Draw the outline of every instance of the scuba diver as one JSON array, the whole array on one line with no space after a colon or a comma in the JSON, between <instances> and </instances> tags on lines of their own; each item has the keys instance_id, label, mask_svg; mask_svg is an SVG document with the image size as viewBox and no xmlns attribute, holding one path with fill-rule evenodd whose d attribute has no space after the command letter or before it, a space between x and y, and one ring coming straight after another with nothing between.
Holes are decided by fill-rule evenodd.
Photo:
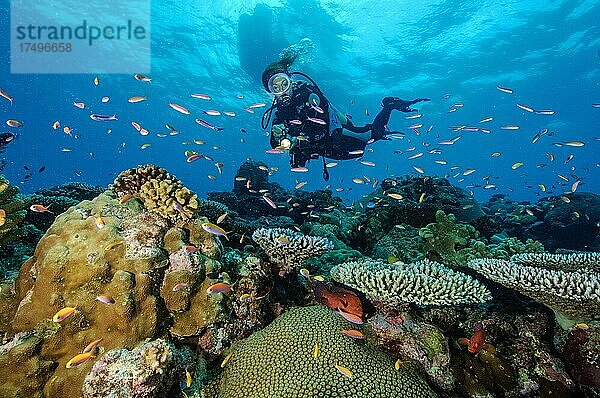
<instances>
[{"instance_id":1,"label":"scuba diver","mask_svg":"<svg viewBox=\"0 0 600 398\"><path fill-rule=\"evenodd\" d=\"M354 159L362 157L366 145L379 140L390 140L386 136L395 132L387 131L387 125L393 109L403 112L417 112L410 106L423 101L429 101L428 97L407 101L394 97L385 97L382 101L382 109L372 122L364 126L355 126L348 116L338 111L327 99L312 78L301 72L290 72L289 68L297 56L291 55L267 66L262 75L262 83L266 90L274 95L273 105L264 112L262 119L262 128L267 130L274 109L275 113L270 134L270 148L289 150L291 168L303 168L308 160L323 157L323 178L328 181L329 175L326 166L326 158L338 160ZM292 81L294 75L302 76L309 81Z\"/></svg>"}]
</instances>

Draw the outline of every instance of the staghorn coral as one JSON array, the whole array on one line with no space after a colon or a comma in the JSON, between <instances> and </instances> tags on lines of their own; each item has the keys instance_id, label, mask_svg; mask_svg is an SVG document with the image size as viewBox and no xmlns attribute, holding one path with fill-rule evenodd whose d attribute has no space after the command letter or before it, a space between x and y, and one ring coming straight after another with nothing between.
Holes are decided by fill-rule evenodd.
<instances>
[{"instance_id":1,"label":"staghorn coral","mask_svg":"<svg viewBox=\"0 0 600 398\"><path fill-rule=\"evenodd\" d=\"M333 248L332 243L323 237L306 236L302 234L288 229L280 228L266 229L268 228L262 228L255 231L252 236L253 240L262 248L269 257L271 261L275 263L285 272L289 271L300 265L309 258L319 256Z\"/></svg>"},{"instance_id":2,"label":"staghorn coral","mask_svg":"<svg viewBox=\"0 0 600 398\"><path fill-rule=\"evenodd\" d=\"M358 262L347 262L334 267L331 271L332 279L356 289L366 294L370 299L393 305L404 303L413 303L419 305L452 305L481 303L491 299L491 295L484 285L467 275L450 269L440 264L428 260L424 260L409 264L387 264L379 261L367 260Z\"/></svg>"},{"instance_id":3,"label":"staghorn coral","mask_svg":"<svg viewBox=\"0 0 600 398\"><path fill-rule=\"evenodd\" d=\"M22 234L19 224L23 221L27 213L24 202L19 194L19 189L11 184L4 177L0 175L0 247L4 246L9 241L19 238Z\"/></svg>"},{"instance_id":4,"label":"staghorn coral","mask_svg":"<svg viewBox=\"0 0 600 398\"><path fill-rule=\"evenodd\" d=\"M132 350L122 349L114 349L107 352L95 363L91 371L85 378L82 391L84 398L107 398L111 397L128 398L155 398L166 397L170 389L182 379L186 369L192 370L195 366L193 356L188 348L180 349L163 339L159 339L152 341L146 341L141 343Z\"/></svg>"},{"instance_id":5,"label":"staghorn coral","mask_svg":"<svg viewBox=\"0 0 600 398\"><path fill-rule=\"evenodd\" d=\"M198 210L198 203L197 196L184 186L182 182L162 168L149 164L150 165L140 166L122 172L117 177L111 187L120 197L127 195L137 196L148 210L157 214L174 223L181 221L186 221L191 218Z\"/></svg>"},{"instance_id":6,"label":"staghorn coral","mask_svg":"<svg viewBox=\"0 0 600 398\"><path fill-rule=\"evenodd\" d=\"M470 261L468 266L490 279L507 287L513 289L546 305L554 311L561 326L566 328L579 320L587 321L600 317L600 253L556 254L523 254L513 255L509 261L503 260L482 259Z\"/></svg>"},{"instance_id":7,"label":"staghorn coral","mask_svg":"<svg viewBox=\"0 0 600 398\"><path fill-rule=\"evenodd\" d=\"M265 329L232 346L232 355L221 374L209 382L205 392L207 398L277 397L282 398L310 398L314 397L361 398L415 397L424 398L436 396L424 382L410 370L402 367L398 370L394 370L394 359L372 347L370 343L360 343L343 335L340 330L356 327L325 307L314 306L292 309L284 313ZM342 366L352 373L351 377L342 374L335 366ZM320 348L315 356L315 343Z\"/></svg>"}]
</instances>

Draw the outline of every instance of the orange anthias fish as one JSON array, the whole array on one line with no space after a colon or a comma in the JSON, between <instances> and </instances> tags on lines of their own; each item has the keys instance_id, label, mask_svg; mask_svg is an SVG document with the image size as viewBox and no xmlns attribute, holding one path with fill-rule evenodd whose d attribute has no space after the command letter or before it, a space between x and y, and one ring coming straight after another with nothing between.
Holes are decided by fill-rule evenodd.
<instances>
[{"instance_id":1,"label":"orange anthias fish","mask_svg":"<svg viewBox=\"0 0 600 398\"><path fill-rule=\"evenodd\" d=\"M350 290L334 286L329 286L325 283L317 281L314 288L313 292L317 301L322 304L334 310L338 310L343 313L353 315L358 318L363 318L363 313L362 304L358 295Z\"/></svg>"},{"instance_id":2,"label":"orange anthias fish","mask_svg":"<svg viewBox=\"0 0 600 398\"><path fill-rule=\"evenodd\" d=\"M474 333L470 339L464 338L458 339L458 343L462 345L467 345L467 348L470 353L477 353L483 349L490 351L494 351L494 347L492 345L485 343L485 331L481 323L475 323L474 328Z\"/></svg>"},{"instance_id":3,"label":"orange anthias fish","mask_svg":"<svg viewBox=\"0 0 600 398\"><path fill-rule=\"evenodd\" d=\"M54 213L47 208L50 206L46 207L40 204L34 204L30 206L30 210L34 212L41 213L47 212L52 214Z\"/></svg>"}]
</instances>

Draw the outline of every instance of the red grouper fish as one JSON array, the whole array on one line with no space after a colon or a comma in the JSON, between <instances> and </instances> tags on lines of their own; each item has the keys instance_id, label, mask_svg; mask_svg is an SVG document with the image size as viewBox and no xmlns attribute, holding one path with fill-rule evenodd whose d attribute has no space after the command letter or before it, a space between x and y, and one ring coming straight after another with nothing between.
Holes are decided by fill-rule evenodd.
<instances>
[{"instance_id":1,"label":"red grouper fish","mask_svg":"<svg viewBox=\"0 0 600 398\"><path fill-rule=\"evenodd\" d=\"M362 304L357 294L350 290L334 286L330 286L322 282L316 281L313 292L315 297L318 302L334 310L339 311L343 314L349 314L361 319L363 316Z\"/></svg>"}]
</instances>

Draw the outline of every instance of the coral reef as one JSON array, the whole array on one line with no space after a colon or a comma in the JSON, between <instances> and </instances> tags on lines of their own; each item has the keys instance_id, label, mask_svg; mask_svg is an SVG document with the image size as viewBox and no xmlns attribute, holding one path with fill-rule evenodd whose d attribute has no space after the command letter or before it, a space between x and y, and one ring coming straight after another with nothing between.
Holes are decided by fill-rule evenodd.
<instances>
[{"instance_id":1,"label":"coral reef","mask_svg":"<svg viewBox=\"0 0 600 398\"><path fill-rule=\"evenodd\" d=\"M33 331L44 338L27 355L7 364L10 368L2 370L24 375L25 363L51 361L53 371L46 383L41 379L46 373L40 372L18 387L17 391L27 391L30 386L45 384L43 393L52 396L60 392L69 396L78 396L85 374L80 369L89 369L93 361L80 365L76 370L64 368L67 361L77 354L91 341L102 337L104 349L131 348L141 341L168 332L199 335L202 328L223 316L221 298L211 298L206 290L215 280L205 279L205 275L219 269L220 246L215 237L202 229L201 224L207 219L195 218L180 227L172 226L156 213L147 211L137 198L122 204L108 191L92 201L84 201L59 216L40 241L33 257L24 263L11 293L2 300L10 300L2 319L12 319L0 327L9 337L21 332ZM77 311L60 323L51 322L52 315L63 307L75 307ZM178 283L187 283L189 287L174 289ZM97 299L103 295L110 297L107 303ZM188 251L182 247L195 248Z\"/></svg>"},{"instance_id":2,"label":"coral reef","mask_svg":"<svg viewBox=\"0 0 600 398\"><path fill-rule=\"evenodd\" d=\"M4 245L11 240L17 239L21 236L22 232L19 227L26 215L27 211L23 199L19 194L19 189L11 184L0 174L0 247Z\"/></svg>"},{"instance_id":3,"label":"coral reef","mask_svg":"<svg viewBox=\"0 0 600 398\"><path fill-rule=\"evenodd\" d=\"M566 195L560 195L543 198L534 204L527 202L516 202L503 195L495 195L485 205L488 209L493 219L503 227L509 235L524 240L530 238L542 242L545 247L552 251L561 248L589 251L600 251L600 195L584 192L577 192ZM563 197L567 197L569 202L565 201Z\"/></svg>"},{"instance_id":4,"label":"coral reef","mask_svg":"<svg viewBox=\"0 0 600 398\"><path fill-rule=\"evenodd\" d=\"M600 396L600 327L597 325L583 325L577 326L569 331L562 349L562 356L575 380L580 384L587 396L592 397Z\"/></svg>"},{"instance_id":5,"label":"coral reef","mask_svg":"<svg viewBox=\"0 0 600 398\"><path fill-rule=\"evenodd\" d=\"M95 362L89 374L85 377L82 391L84 398L107 398L111 397L132 398L163 398L172 395L167 395L172 387L179 384L180 380L184 379L186 370L194 372L195 362L190 349L186 348L177 348L172 344L163 339L141 342L132 350L122 349L113 349L103 354L101 359Z\"/></svg>"},{"instance_id":6,"label":"coral reef","mask_svg":"<svg viewBox=\"0 0 600 398\"><path fill-rule=\"evenodd\" d=\"M600 253L579 253L577 254L522 254L512 256L510 260L502 260L482 259L469 261L468 266L490 279L507 287L515 290L544 304L553 310L557 316L557 320L564 328L568 328L578 321L587 321L600 317Z\"/></svg>"},{"instance_id":7,"label":"coral reef","mask_svg":"<svg viewBox=\"0 0 600 398\"><path fill-rule=\"evenodd\" d=\"M401 322L394 323L380 315L376 315L368 320L376 334L378 346L386 352L406 362L414 361L418 363L429 378L432 383L443 390L449 390L453 388L455 380L450 369L450 354L448 342L440 330L433 325L414 319L405 319Z\"/></svg>"},{"instance_id":8,"label":"coral reef","mask_svg":"<svg viewBox=\"0 0 600 398\"><path fill-rule=\"evenodd\" d=\"M268 229L262 228L255 231L252 236L253 240L259 245L268 256L270 260L276 264L283 272L287 272L300 265L309 258L318 256L332 249L334 245L326 239L321 237L306 236L302 234L288 229L278 228Z\"/></svg>"},{"instance_id":9,"label":"coral reef","mask_svg":"<svg viewBox=\"0 0 600 398\"><path fill-rule=\"evenodd\" d=\"M419 231L419 235L427 242L426 249L434 251L440 256L442 261L450 265L461 265L461 260L457 252L461 248L468 246L469 241L473 239L477 239L479 235L473 226L466 224L460 224L456 222L456 217L452 214L446 215L442 210L438 210L435 215L436 222L429 224Z\"/></svg>"},{"instance_id":10,"label":"coral reef","mask_svg":"<svg viewBox=\"0 0 600 398\"><path fill-rule=\"evenodd\" d=\"M467 275L452 270L432 261L424 260L410 264L390 264L369 260L357 262L347 262L334 267L331 271L332 279L356 289L364 293L372 300L391 304L412 303L419 305L453 305L482 303L491 299L491 295L484 285Z\"/></svg>"},{"instance_id":11,"label":"coral reef","mask_svg":"<svg viewBox=\"0 0 600 398\"><path fill-rule=\"evenodd\" d=\"M70 198L79 202L86 200L91 200L105 191L105 188L97 186L93 186L85 183L77 182L73 182L64 184L36 191L36 194L48 197L53 197L57 196Z\"/></svg>"},{"instance_id":12,"label":"coral reef","mask_svg":"<svg viewBox=\"0 0 600 398\"><path fill-rule=\"evenodd\" d=\"M375 244L371 252L371 257L378 259L382 259L386 261L392 260L392 262L399 261L409 263L421 260L425 258L425 240L419 234L419 229L406 224L402 224L396 226L380 239Z\"/></svg>"},{"instance_id":13,"label":"coral reef","mask_svg":"<svg viewBox=\"0 0 600 398\"><path fill-rule=\"evenodd\" d=\"M289 310L264 329L255 333L247 339L233 345L222 373L210 382L205 391L207 398L265 397L292 398L332 397L343 398L359 397L372 398L386 398L395 396L424 398L436 396L425 383L410 370L402 367L394 370L394 359L372 347L368 341L364 344L342 334L340 330L356 328L325 306L313 306Z\"/></svg>"},{"instance_id":14,"label":"coral reef","mask_svg":"<svg viewBox=\"0 0 600 398\"><path fill-rule=\"evenodd\" d=\"M425 177L388 178L382 181L380 190L366 197L364 201L376 200L376 207L366 209L366 218L364 222L364 235L367 250L372 248L373 244L389 231L396 225L407 224L417 228L421 228L435 221L435 214L439 210L456 215L457 220L464 222L470 222L485 215L479 205L470 197L469 193L458 187L454 186L445 178ZM399 195L403 198L399 200L389 196L391 194Z\"/></svg>"},{"instance_id":15,"label":"coral reef","mask_svg":"<svg viewBox=\"0 0 600 398\"><path fill-rule=\"evenodd\" d=\"M189 221L198 210L198 203L197 196L184 186L182 182L162 168L149 164L121 172L117 177L111 187L119 196L132 195L140 199L147 209L174 223Z\"/></svg>"}]
</instances>

